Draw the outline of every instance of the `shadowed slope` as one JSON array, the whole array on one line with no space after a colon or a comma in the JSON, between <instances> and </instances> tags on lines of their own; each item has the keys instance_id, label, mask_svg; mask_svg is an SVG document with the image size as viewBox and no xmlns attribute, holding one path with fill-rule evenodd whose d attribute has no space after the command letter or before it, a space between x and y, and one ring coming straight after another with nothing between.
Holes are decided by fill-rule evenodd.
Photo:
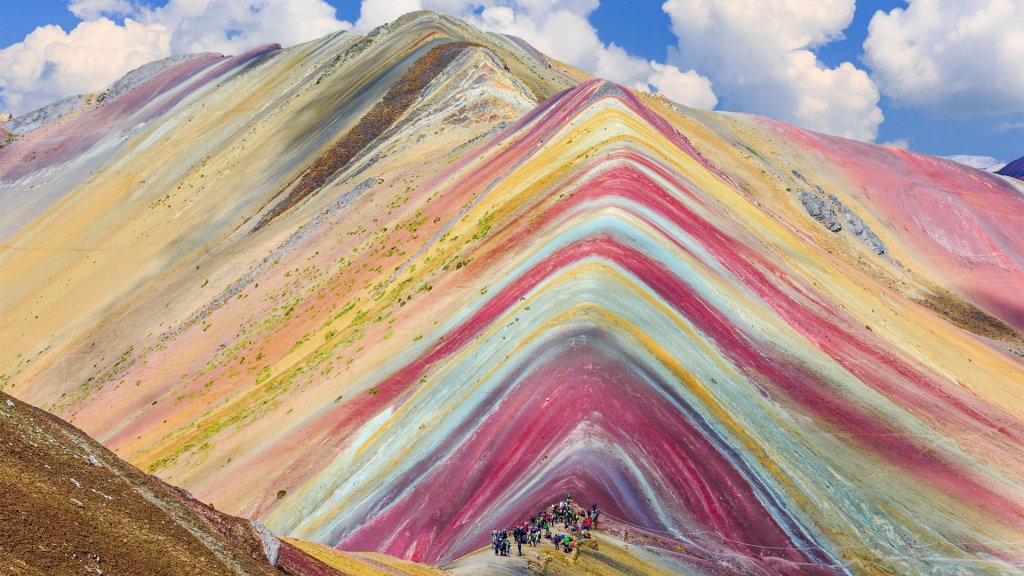
<instances>
[{"instance_id":1,"label":"shadowed slope","mask_svg":"<svg viewBox=\"0 0 1024 576\"><path fill-rule=\"evenodd\" d=\"M1019 180L1024 180L1024 156L1008 163L995 173L998 174L1015 178Z\"/></svg>"},{"instance_id":2,"label":"shadowed slope","mask_svg":"<svg viewBox=\"0 0 1024 576\"><path fill-rule=\"evenodd\" d=\"M463 42L456 42L435 46L412 65L392 84L382 99L347 133L311 164L293 189L257 222L252 231L258 230L323 186L331 176L341 170L372 142L390 128L415 102L430 83L465 49L481 46Z\"/></svg>"}]
</instances>

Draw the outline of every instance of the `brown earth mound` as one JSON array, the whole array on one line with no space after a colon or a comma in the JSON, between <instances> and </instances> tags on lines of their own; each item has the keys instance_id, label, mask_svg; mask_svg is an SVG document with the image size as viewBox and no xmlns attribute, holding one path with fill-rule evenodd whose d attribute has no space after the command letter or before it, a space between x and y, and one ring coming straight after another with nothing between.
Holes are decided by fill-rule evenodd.
<instances>
[{"instance_id":1,"label":"brown earth mound","mask_svg":"<svg viewBox=\"0 0 1024 576\"><path fill-rule=\"evenodd\" d=\"M68 423L0 392L0 570L5 574L43 576L85 574L158 576L215 575L273 575L336 576L342 573L260 529L247 520L224 514L194 499L188 492L174 487L131 466Z\"/></svg>"},{"instance_id":2,"label":"brown earth mound","mask_svg":"<svg viewBox=\"0 0 1024 576\"><path fill-rule=\"evenodd\" d=\"M1018 345L1024 344L1024 337L1012 327L973 304L948 291L939 290L937 294L930 294L923 298L916 299L917 302L946 318L954 324L965 330L983 337L1006 343Z\"/></svg>"}]
</instances>

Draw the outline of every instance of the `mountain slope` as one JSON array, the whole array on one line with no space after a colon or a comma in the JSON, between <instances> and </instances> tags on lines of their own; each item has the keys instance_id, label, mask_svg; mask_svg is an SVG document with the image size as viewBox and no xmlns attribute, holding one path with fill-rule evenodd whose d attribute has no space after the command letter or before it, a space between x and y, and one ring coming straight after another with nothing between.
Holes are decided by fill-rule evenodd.
<instances>
[{"instance_id":1,"label":"mountain slope","mask_svg":"<svg viewBox=\"0 0 1024 576\"><path fill-rule=\"evenodd\" d=\"M132 467L69 424L0 392L0 451L5 465L0 470L0 504L4 519L0 524L0 560L11 574L135 574L152 575L221 574L320 576L340 576L349 572L332 569L333 553L307 554L310 544L299 540L282 541L261 525L222 513L196 500L189 492L171 486ZM372 570L365 560L354 558L349 568ZM417 574L432 567L410 565L402 573Z\"/></svg>"},{"instance_id":2,"label":"mountain slope","mask_svg":"<svg viewBox=\"0 0 1024 576\"><path fill-rule=\"evenodd\" d=\"M129 461L230 512L262 521L277 532L355 551L373 550L416 561L447 563L480 549L494 526L509 525L568 490L600 505L621 524L678 540L672 571L772 574L1013 572L1022 563L1018 543L1024 535L1024 377L1020 330L1024 328L1024 195L1011 181L945 160L807 132L760 117L693 110L593 79L546 58L518 39L482 32L447 16L415 12L362 38L341 34L285 50L267 46L235 59L206 54L177 64L110 103L93 103L51 124L16 137L0 150L4 291L0 354L4 390L68 419Z\"/></svg>"}]
</instances>

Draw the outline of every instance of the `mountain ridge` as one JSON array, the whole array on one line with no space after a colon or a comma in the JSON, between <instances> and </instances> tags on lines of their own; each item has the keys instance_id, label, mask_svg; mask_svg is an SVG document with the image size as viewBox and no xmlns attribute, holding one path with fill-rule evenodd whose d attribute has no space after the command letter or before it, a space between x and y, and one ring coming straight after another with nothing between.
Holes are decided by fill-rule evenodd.
<instances>
[{"instance_id":1,"label":"mountain ridge","mask_svg":"<svg viewBox=\"0 0 1024 576\"><path fill-rule=\"evenodd\" d=\"M1021 532L1020 484L1022 308L1013 291L1022 284L1021 185L944 160L803 131L765 118L693 110L574 72L509 38L481 32L447 16L417 12L364 37L336 35L285 50L269 47L232 59L196 58L170 68L117 99L20 136L0 150L0 189L5 205L0 264L18 275L3 304L2 388L77 423L129 461L235 513L263 521L280 534L434 563L450 562L485 545L487 525L505 525L559 492L583 493L624 522L676 535L689 543L683 564L717 563L736 573L827 573L881 566L890 571L975 570L982 555L1006 570L1020 560L1010 545ZM399 79L438 46L474 42L418 87L415 101L378 121L372 112ZM286 193L367 118L376 123L358 148L292 203ZM906 556L910 547L943 542L939 557Z\"/></svg>"}]
</instances>

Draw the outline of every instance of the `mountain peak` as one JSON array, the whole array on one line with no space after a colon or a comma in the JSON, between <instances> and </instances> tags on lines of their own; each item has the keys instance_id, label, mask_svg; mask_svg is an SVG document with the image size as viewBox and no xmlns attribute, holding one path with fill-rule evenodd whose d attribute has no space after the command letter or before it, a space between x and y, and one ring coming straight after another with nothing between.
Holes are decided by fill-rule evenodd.
<instances>
[{"instance_id":1,"label":"mountain peak","mask_svg":"<svg viewBox=\"0 0 1024 576\"><path fill-rule=\"evenodd\" d=\"M567 492L607 514L591 548L569 523L551 535L575 534L570 553L549 543L527 560L571 574L602 574L627 563L646 573L720 572L765 574L906 573L1013 571L1024 534L1021 405L1024 262L1024 195L1016 181L930 156L809 132L767 118L692 109L570 69L512 36L489 34L445 15L417 11L362 36L339 33L287 49L268 45L235 57L203 55L140 72L112 101L90 101L53 121L10 137L0 152L0 259L5 271L0 309L0 389L75 424L133 465L270 531L344 550L325 564L343 566L349 553L390 568L407 561L441 564L460 574L498 574L530 567L487 547L491 531L521 525ZM300 542L294 546L319 559L326 549Z\"/></svg>"}]
</instances>

